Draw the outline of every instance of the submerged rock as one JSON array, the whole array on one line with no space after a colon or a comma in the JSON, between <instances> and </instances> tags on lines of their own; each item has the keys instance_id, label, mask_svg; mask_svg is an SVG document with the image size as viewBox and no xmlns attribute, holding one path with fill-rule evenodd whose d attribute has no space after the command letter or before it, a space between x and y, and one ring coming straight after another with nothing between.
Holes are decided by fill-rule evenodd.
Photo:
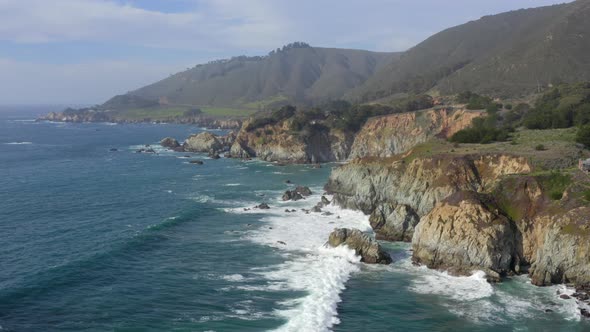
<instances>
[{"instance_id":1,"label":"submerged rock","mask_svg":"<svg viewBox=\"0 0 590 332\"><path fill-rule=\"evenodd\" d=\"M139 148L141 149L136 150L136 153L149 153L154 154L157 152L151 148ZM145 145L147 146L149 147L149 145Z\"/></svg>"},{"instance_id":2,"label":"submerged rock","mask_svg":"<svg viewBox=\"0 0 590 332\"><path fill-rule=\"evenodd\" d=\"M199 160L192 160L188 162L191 164L203 165L204 163L203 161Z\"/></svg>"},{"instance_id":3,"label":"submerged rock","mask_svg":"<svg viewBox=\"0 0 590 332\"><path fill-rule=\"evenodd\" d=\"M270 206L266 203L262 203L257 206L256 207L256 208L261 209L270 209Z\"/></svg>"},{"instance_id":4,"label":"submerged rock","mask_svg":"<svg viewBox=\"0 0 590 332\"><path fill-rule=\"evenodd\" d=\"M361 261L366 263L375 264L390 264L392 260L389 254L383 250L379 243L368 235L363 233L357 229L336 228L329 236L328 244L333 247L337 247L341 245L345 245L354 250L357 255L361 256Z\"/></svg>"}]
</instances>

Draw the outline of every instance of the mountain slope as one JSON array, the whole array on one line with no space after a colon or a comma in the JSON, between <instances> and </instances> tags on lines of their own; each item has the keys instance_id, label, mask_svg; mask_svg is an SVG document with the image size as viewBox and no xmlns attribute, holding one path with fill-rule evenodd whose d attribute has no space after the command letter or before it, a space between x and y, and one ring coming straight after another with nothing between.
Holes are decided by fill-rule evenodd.
<instances>
[{"instance_id":1,"label":"mountain slope","mask_svg":"<svg viewBox=\"0 0 590 332\"><path fill-rule=\"evenodd\" d=\"M347 94L348 98L359 101L374 100L402 92L423 92L432 88L444 94L470 90L501 97L526 95L548 85L563 82L572 82L590 79L590 2L586 0L581 0L571 3L509 12L482 18L438 33L404 53L385 66L365 83Z\"/></svg>"},{"instance_id":2,"label":"mountain slope","mask_svg":"<svg viewBox=\"0 0 590 332\"><path fill-rule=\"evenodd\" d=\"M360 85L382 65L392 60L396 53L378 53L369 51L311 47L301 42L287 46L264 57L237 57L227 60L214 61L204 65L199 65L155 83L131 92L131 95L150 100L158 100L164 104L202 106L207 105L258 108L271 104L285 101L303 103L339 98L348 90Z\"/></svg>"}]
</instances>

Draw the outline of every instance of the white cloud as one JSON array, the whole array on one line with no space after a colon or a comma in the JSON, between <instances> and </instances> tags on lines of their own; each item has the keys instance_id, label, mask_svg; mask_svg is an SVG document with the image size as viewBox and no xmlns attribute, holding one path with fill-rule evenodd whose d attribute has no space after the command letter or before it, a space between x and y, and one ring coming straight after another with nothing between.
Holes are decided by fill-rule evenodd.
<instances>
[{"instance_id":1,"label":"white cloud","mask_svg":"<svg viewBox=\"0 0 590 332\"><path fill-rule=\"evenodd\" d=\"M214 1L203 1L199 11L180 13L167 13L144 9L108 1L86 0L0 0L0 40L22 43L44 43L58 41L88 41L111 42L154 47L186 49L215 49L237 46L272 48L282 38L281 34L286 30L281 28L281 20L274 11L273 2L261 0L244 2Z\"/></svg>"},{"instance_id":2,"label":"white cloud","mask_svg":"<svg viewBox=\"0 0 590 332\"><path fill-rule=\"evenodd\" d=\"M297 0L184 0L193 9L183 12L168 12L144 9L133 5L137 1L129 0L124 4L110 0L0 0L0 43L10 41L9 47L22 47L25 51L10 54L30 54L29 46L39 44L51 47L53 59L48 61L42 53L29 57L29 62L17 59L0 58L0 72L3 80L0 84L0 103L25 102L73 102L82 103L101 102L113 95L118 94L165 77L171 73L184 69L184 65L163 65L181 58L193 65L214 55L262 54L289 42L304 41L316 46L362 48L383 51L401 51L414 45L434 32L486 14L524 7L547 5L561 0L497 0L491 1L453 0L452 3L436 0ZM80 46L82 59L58 49L63 42ZM100 55L92 56L90 49L84 49L85 42L91 44L93 50L102 47ZM62 53L67 64L50 64ZM100 57L102 61L89 61L83 59ZM122 58L127 60L117 62L110 58Z\"/></svg>"},{"instance_id":3,"label":"white cloud","mask_svg":"<svg viewBox=\"0 0 590 332\"><path fill-rule=\"evenodd\" d=\"M1 85L0 94L0 103L5 104L29 103L33 104L44 103L48 104L75 103L81 104L102 103L111 97L156 81L185 68L182 66L175 66L136 62L112 61L104 61L75 64L63 64L59 65L24 62L0 58L0 70L4 84Z\"/></svg>"}]
</instances>

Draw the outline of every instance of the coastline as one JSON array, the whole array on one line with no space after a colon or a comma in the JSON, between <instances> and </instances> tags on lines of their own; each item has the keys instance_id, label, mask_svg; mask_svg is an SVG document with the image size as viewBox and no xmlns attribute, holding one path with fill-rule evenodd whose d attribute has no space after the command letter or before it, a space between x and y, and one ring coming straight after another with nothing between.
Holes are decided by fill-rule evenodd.
<instances>
[{"instance_id":1,"label":"coastline","mask_svg":"<svg viewBox=\"0 0 590 332\"><path fill-rule=\"evenodd\" d=\"M31 317L28 302L42 308L52 307L44 301L77 303L59 315L67 327L80 320L76 313L102 318L103 326L142 327L146 318L132 308L152 308L156 297L158 312L149 312L149 323L164 330L179 327L222 331L240 327L246 330L295 330L316 324L325 330L342 331L369 328L382 331L393 324L403 329L423 329L460 323L464 331L476 329L490 331L497 327L584 327L578 309L571 306L576 301L559 298L557 291L566 292L562 286L536 287L521 276L508 277L502 283L490 284L480 274L470 277L459 277L412 264L409 244L380 242L394 258L391 265L370 265L357 262L359 258L343 248L327 249L323 247L334 227L352 227L372 233L367 215L359 211L344 210L334 204L321 210L335 214L307 213L319 201L333 164L323 164L321 170L308 165L279 165L261 160L209 159L206 152L177 153L153 145L164 135L189 135L187 128L179 126L141 126L63 125L46 123L14 122L15 134L11 141L24 141L23 129L32 131L31 145L3 147L8 151L51 157L65 153L58 164L71 170L67 173L55 173L50 177L36 178L59 182L67 178L60 186L74 186L73 194L84 188L104 188L104 206L85 204L94 197L86 194L76 200L64 202L60 195L48 200L58 207L85 206L78 212L90 214L82 218L74 213L60 226L77 225L76 220L85 221L75 230L82 231L104 228L129 234L129 238L113 242L104 254L81 265L75 262L53 270L54 280L67 280L62 284L46 278L26 287L50 287L57 291L49 294L24 293L25 298L0 296L9 305L8 316L0 316L4 329L15 325L19 316L33 326L55 319L55 315ZM309 186L315 195L304 200L282 202L282 194L298 185ZM110 315L85 311L96 297L112 306L103 310ZM140 142L151 144L158 154L135 154ZM134 294L131 298L104 290L101 280L120 290ZM71 144L86 147L79 152L83 158L72 158L69 154ZM85 235L64 233L82 239L106 233L92 231ZM128 138L130 128L148 139ZM122 144L103 140L116 134L120 137ZM264 202L271 206L269 210L251 209ZM130 202L122 206L110 205L123 198ZM192 159L204 159L204 165L190 165ZM17 170L25 172L36 165L28 163ZM216 302L217 306L207 306L200 299ZM73 271L64 277L58 274L66 268ZM87 149L88 141L98 145L98 149ZM92 177L86 173L96 169L104 169ZM94 151L95 159L86 160L88 151ZM182 316L167 316L167 312L183 312ZM32 210L37 211L44 205L32 204ZM84 293L73 292L78 283ZM286 213L285 209L296 209L298 213ZM118 148L119 152L109 152L111 146ZM135 280L134 285L127 285L126 280ZM79 183L82 179L94 185ZM19 197L28 191L17 191ZM45 186L42 192L55 186ZM46 133L55 132L55 138Z\"/></svg>"}]
</instances>

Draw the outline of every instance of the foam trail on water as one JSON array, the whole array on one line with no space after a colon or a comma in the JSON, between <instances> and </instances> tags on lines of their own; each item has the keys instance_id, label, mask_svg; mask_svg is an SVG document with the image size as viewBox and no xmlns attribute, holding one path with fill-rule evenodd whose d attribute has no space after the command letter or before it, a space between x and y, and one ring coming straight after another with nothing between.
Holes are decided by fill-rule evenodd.
<instances>
[{"instance_id":1,"label":"foam trail on water","mask_svg":"<svg viewBox=\"0 0 590 332\"><path fill-rule=\"evenodd\" d=\"M287 261L257 273L269 282L264 288L256 287L250 290L264 290L268 291L287 290L307 292L305 296L281 303L275 314L286 319L287 323L280 327L277 331L327 331L340 322L337 316L337 305L341 301L340 295L351 275L360 269L360 257L356 256L353 250L345 247L329 248L324 246L332 230L339 227L357 228L363 231L370 231L368 218L360 212L344 210L334 206L324 207L322 211L334 213L328 216L317 213L305 213L301 209L308 209L320 201L321 195L313 195L305 200L296 202L286 202L276 201L271 203L271 209L262 212L267 214L262 220L268 224L248 234L248 238L254 242L280 249ZM286 213L284 209L296 209L298 212ZM311 188L316 192L321 192L321 188ZM242 213L239 208L231 212ZM248 285L240 289L249 290Z\"/></svg>"},{"instance_id":2,"label":"foam trail on water","mask_svg":"<svg viewBox=\"0 0 590 332\"><path fill-rule=\"evenodd\" d=\"M3 144L7 145L30 145L34 143L31 142L10 142L6 143Z\"/></svg>"}]
</instances>

